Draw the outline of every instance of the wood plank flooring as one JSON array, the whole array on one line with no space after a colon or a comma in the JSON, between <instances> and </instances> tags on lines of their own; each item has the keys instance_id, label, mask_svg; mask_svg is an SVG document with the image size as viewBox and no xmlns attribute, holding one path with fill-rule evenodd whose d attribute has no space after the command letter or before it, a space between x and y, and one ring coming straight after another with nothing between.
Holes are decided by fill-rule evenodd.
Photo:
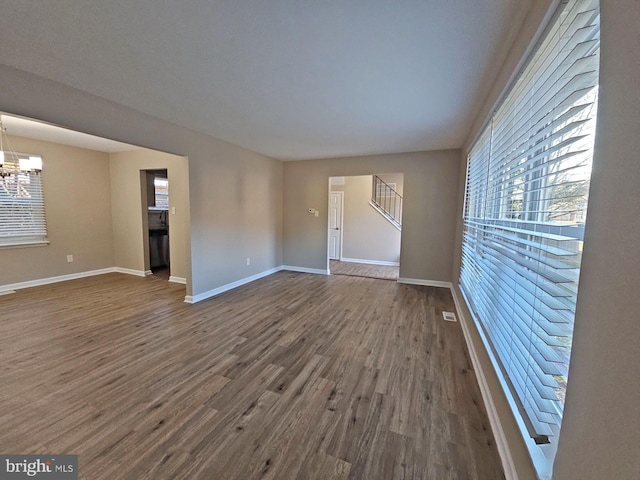
<instances>
[{"instance_id":1,"label":"wood plank flooring","mask_svg":"<svg viewBox=\"0 0 640 480\"><path fill-rule=\"evenodd\" d=\"M393 266L376 265L330 260L330 271L332 275L342 275L362 277L393 280L397 280L399 276L399 267Z\"/></svg>"},{"instance_id":2,"label":"wood plank flooring","mask_svg":"<svg viewBox=\"0 0 640 480\"><path fill-rule=\"evenodd\" d=\"M0 298L0 453L78 453L80 478L89 480L114 479L360 479L364 480L415 479L500 479L504 476L459 324L441 321L441 311L454 309L448 290L347 276L326 276L281 272L193 306L182 303L185 288L159 279L112 274L24 290Z\"/></svg>"}]
</instances>

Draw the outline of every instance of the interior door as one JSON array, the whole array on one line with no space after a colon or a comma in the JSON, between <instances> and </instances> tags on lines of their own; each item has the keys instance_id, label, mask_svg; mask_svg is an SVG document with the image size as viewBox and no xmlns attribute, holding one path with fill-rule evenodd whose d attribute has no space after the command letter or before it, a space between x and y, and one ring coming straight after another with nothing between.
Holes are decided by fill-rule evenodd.
<instances>
[{"instance_id":1,"label":"interior door","mask_svg":"<svg viewBox=\"0 0 640 480\"><path fill-rule=\"evenodd\" d=\"M343 198L343 192L330 192L329 197L329 207L328 211L329 223L329 243L328 248L329 258L333 260L341 260L342 236L342 220Z\"/></svg>"}]
</instances>

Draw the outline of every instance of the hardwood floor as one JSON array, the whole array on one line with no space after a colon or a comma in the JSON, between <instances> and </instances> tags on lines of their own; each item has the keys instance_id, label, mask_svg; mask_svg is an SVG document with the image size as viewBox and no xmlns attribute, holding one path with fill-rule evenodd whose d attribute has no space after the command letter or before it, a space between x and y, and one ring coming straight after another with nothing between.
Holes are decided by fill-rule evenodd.
<instances>
[{"instance_id":1,"label":"hardwood floor","mask_svg":"<svg viewBox=\"0 0 640 480\"><path fill-rule=\"evenodd\" d=\"M330 271L332 275L342 275L393 280L397 280L399 276L399 267L395 266L389 266L365 264L359 263L345 262L334 260L330 260Z\"/></svg>"},{"instance_id":2,"label":"hardwood floor","mask_svg":"<svg viewBox=\"0 0 640 480\"><path fill-rule=\"evenodd\" d=\"M0 298L0 451L7 453L78 453L81 479L365 479L471 479L488 480L505 478L459 324L441 321L441 309L454 309L448 290L347 276L328 276L281 272L193 306L182 303L185 288L153 277L143 278L112 274L29 289Z\"/></svg>"}]
</instances>

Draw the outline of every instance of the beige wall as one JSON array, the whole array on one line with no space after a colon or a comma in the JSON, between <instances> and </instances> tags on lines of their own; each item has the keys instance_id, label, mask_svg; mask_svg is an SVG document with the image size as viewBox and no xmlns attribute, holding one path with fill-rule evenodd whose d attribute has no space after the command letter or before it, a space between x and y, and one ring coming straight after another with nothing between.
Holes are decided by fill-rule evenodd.
<instances>
[{"instance_id":1,"label":"beige wall","mask_svg":"<svg viewBox=\"0 0 640 480\"><path fill-rule=\"evenodd\" d=\"M637 320L640 304L637 287L640 283L640 221L640 165L638 161L640 121L640 96L628 94L636 91L640 75L640 30L636 27L640 14L640 3L634 0L601 0L601 57L598 126L583 257L571 362L563 423L553 474L555 480L637 479L640 466L638 447L640 443L640 375L638 361L640 350L640 324ZM461 216L464 186L465 153L508 80L517 70L518 63L549 10L550 0L535 3L490 95L466 142L460 169L458 218ZM536 477L525 446L473 323L468 321L473 346L479 355L520 479L532 479ZM458 222L453 277L457 279L460 265L460 244L462 224ZM470 319L468 309L462 305L465 318Z\"/></svg>"},{"instance_id":2,"label":"beige wall","mask_svg":"<svg viewBox=\"0 0 640 480\"><path fill-rule=\"evenodd\" d=\"M193 277L203 280L203 292L282 265L282 162L267 158L227 143L222 142L211 157L197 156L195 162L189 156L190 182L190 197L192 217L192 249L199 254L192 253ZM250 258L250 265L246 265L246 258ZM196 215L195 222L192 215L195 209Z\"/></svg>"},{"instance_id":3,"label":"beige wall","mask_svg":"<svg viewBox=\"0 0 640 480\"><path fill-rule=\"evenodd\" d=\"M0 110L53 123L71 129L135 145L188 157L189 172L190 236L187 255L190 261L191 271L187 276L187 295L197 295L251 275L279 266L282 262L282 166L280 162L198 132L188 130L50 80L0 64ZM246 265L247 256L251 256L251 265Z\"/></svg>"},{"instance_id":4,"label":"beige wall","mask_svg":"<svg viewBox=\"0 0 640 480\"><path fill-rule=\"evenodd\" d=\"M370 204L372 192L372 175L345 177L345 185L333 185L331 191L344 191L342 258L357 259L388 262L400 262L400 250L401 232L377 211ZM402 174L385 176L385 181L397 184L398 192L402 192Z\"/></svg>"},{"instance_id":5,"label":"beige wall","mask_svg":"<svg viewBox=\"0 0 640 480\"><path fill-rule=\"evenodd\" d=\"M140 271L148 270L148 235L145 220L145 213L142 208L142 197L140 171L152 169L167 169L169 182L169 197L170 207L175 207L175 214L169 213L170 263L171 276L186 278L189 273L188 243L189 239L189 193L188 162L186 158L147 149L141 149L133 151L109 154L115 260L115 266Z\"/></svg>"},{"instance_id":6,"label":"beige wall","mask_svg":"<svg viewBox=\"0 0 640 480\"><path fill-rule=\"evenodd\" d=\"M95 151L17 137L11 137L12 148L18 152L40 154L43 160L42 180L49 245L17 248L0 248L0 286L15 283L112 267L114 263L114 256L109 183L109 160L107 154ZM69 253L74 256L74 263L67 263L66 257Z\"/></svg>"},{"instance_id":7,"label":"beige wall","mask_svg":"<svg viewBox=\"0 0 640 480\"><path fill-rule=\"evenodd\" d=\"M329 185L328 180L330 176L349 176L396 172L404 173L404 205L400 277L426 280L451 281L451 264L453 256L453 241L456 223L457 186L459 170L460 150L425 152L290 162L284 162L284 265L327 270L327 213ZM320 211L319 217L308 215L307 208L314 208Z\"/></svg>"}]
</instances>

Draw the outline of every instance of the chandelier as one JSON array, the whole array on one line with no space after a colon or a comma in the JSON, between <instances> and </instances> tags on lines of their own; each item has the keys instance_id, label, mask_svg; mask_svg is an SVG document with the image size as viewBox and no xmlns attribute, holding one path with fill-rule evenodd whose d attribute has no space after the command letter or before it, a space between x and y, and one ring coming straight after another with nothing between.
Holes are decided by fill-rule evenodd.
<instances>
[{"instance_id":1,"label":"chandelier","mask_svg":"<svg viewBox=\"0 0 640 480\"><path fill-rule=\"evenodd\" d=\"M11 146L6 132L6 128L3 123L2 116L0 114L0 178L4 178L26 173L34 173L39 174L42 169L42 158L37 155L29 155L16 153Z\"/></svg>"}]
</instances>

